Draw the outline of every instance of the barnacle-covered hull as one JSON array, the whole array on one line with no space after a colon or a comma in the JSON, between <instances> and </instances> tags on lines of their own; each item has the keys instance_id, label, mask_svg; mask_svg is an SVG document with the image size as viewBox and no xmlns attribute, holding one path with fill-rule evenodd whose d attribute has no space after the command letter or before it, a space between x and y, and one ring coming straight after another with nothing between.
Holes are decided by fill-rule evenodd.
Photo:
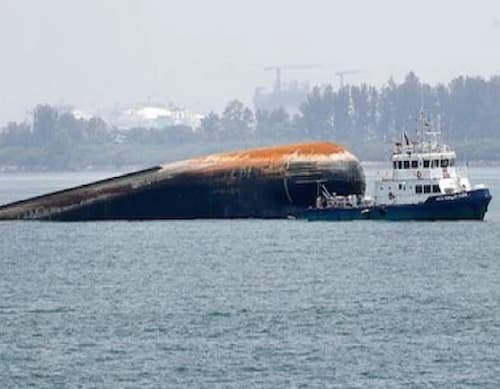
<instances>
[{"instance_id":1,"label":"barnacle-covered hull","mask_svg":"<svg viewBox=\"0 0 500 389\"><path fill-rule=\"evenodd\" d=\"M33 219L70 221L93 220L138 220L161 219L213 218L282 218L313 205L320 185L335 193L343 195L364 193L365 187L364 175L358 160L344 148L335 144L318 142L289 145L238 152L212 155L174 163L22 201L0 207L0 219Z\"/></svg>"}]
</instances>

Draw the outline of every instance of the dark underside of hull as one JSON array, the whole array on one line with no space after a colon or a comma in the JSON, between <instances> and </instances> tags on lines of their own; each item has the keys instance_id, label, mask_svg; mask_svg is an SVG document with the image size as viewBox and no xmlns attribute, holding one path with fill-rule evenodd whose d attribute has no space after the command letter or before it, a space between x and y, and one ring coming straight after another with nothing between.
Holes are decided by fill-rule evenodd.
<instances>
[{"instance_id":1,"label":"dark underside of hull","mask_svg":"<svg viewBox=\"0 0 500 389\"><path fill-rule=\"evenodd\" d=\"M114 219L137 220L208 218L284 218L313 204L317 193L317 182L306 181L276 177L251 177L228 180L225 176L208 178L201 176L187 175L153 185L122 196L77 207L71 210L51 215L45 219L66 221L87 220L110 220ZM331 179L325 183L340 193L352 193L355 188L357 193L362 193L361 185Z\"/></svg>"},{"instance_id":2,"label":"dark underside of hull","mask_svg":"<svg viewBox=\"0 0 500 389\"><path fill-rule=\"evenodd\" d=\"M288 166L288 170L268 171L254 169L249 173L244 170L239 170L205 173L184 173L158 180L142 186L124 190L103 198L97 196L93 198L87 193L92 193L92 184L84 186L86 197L78 199L77 205L58 207L59 198L81 196L81 188L75 188L57 193L37 197L34 205L34 199L16 203L16 212L10 212L9 219L29 219L62 221L184 219L203 218L282 218L299 213L314 203L320 183L332 192L340 194L363 194L365 189L364 176L358 162L339 162L335 168L321 169L310 169ZM9 212L8 205L0 209L0 220L3 212Z\"/></svg>"}]
</instances>

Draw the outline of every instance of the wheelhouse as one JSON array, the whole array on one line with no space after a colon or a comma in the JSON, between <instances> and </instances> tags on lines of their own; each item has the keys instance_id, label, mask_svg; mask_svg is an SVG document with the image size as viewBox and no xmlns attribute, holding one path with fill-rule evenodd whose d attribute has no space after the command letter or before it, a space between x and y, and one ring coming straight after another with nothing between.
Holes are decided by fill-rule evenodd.
<instances>
[{"instance_id":1,"label":"wheelhouse","mask_svg":"<svg viewBox=\"0 0 500 389\"><path fill-rule=\"evenodd\" d=\"M421 114L420 121L420 126L415 140L412 140L404 133L400 142L395 143L392 154L392 170L378 178L375 182L374 199L379 202L404 203L412 203L425 201L428 197L454 193L470 189L470 184L467 178L460 175L456 168L456 154L449 146L442 144L439 140L439 132L432 130L426 118Z\"/></svg>"}]
</instances>

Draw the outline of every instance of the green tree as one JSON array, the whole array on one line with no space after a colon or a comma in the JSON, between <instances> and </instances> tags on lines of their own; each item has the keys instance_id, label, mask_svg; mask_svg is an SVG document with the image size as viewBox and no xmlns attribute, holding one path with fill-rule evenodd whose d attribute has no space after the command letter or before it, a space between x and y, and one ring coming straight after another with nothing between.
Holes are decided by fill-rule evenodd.
<instances>
[{"instance_id":1,"label":"green tree","mask_svg":"<svg viewBox=\"0 0 500 389\"><path fill-rule=\"evenodd\" d=\"M281 107L270 112L261 110L258 110L255 115L256 119L256 136L260 139L269 139L280 140L284 142L289 141L297 137L296 129L287 112L284 108Z\"/></svg>"},{"instance_id":2,"label":"green tree","mask_svg":"<svg viewBox=\"0 0 500 389\"><path fill-rule=\"evenodd\" d=\"M314 139L328 139L333 137L334 113L334 96L332 87L328 86L323 94L319 87L314 87L312 91L307 97L306 101L300 106L300 110L301 114L300 119L297 125L301 126L306 135Z\"/></svg>"},{"instance_id":3,"label":"green tree","mask_svg":"<svg viewBox=\"0 0 500 389\"><path fill-rule=\"evenodd\" d=\"M49 143L53 140L57 126L58 118L58 111L49 105L45 104L36 106L33 113L33 133L34 141L36 145L44 145Z\"/></svg>"},{"instance_id":4,"label":"green tree","mask_svg":"<svg viewBox=\"0 0 500 389\"><path fill-rule=\"evenodd\" d=\"M0 144L7 146L22 146L27 147L31 146L33 142L31 128L28 123L24 122L20 123L13 122L9 122L0 132Z\"/></svg>"},{"instance_id":5,"label":"green tree","mask_svg":"<svg viewBox=\"0 0 500 389\"><path fill-rule=\"evenodd\" d=\"M201 120L200 132L204 138L210 141L219 141L221 136L221 131L222 127L221 118L215 112L211 112Z\"/></svg>"},{"instance_id":6,"label":"green tree","mask_svg":"<svg viewBox=\"0 0 500 389\"><path fill-rule=\"evenodd\" d=\"M232 100L226 107L223 113L221 121L222 126L221 137L222 140L239 139L245 139L250 137L253 132L254 116L251 110L247 107L245 107L243 103L237 100Z\"/></svg>"}]
</instances>

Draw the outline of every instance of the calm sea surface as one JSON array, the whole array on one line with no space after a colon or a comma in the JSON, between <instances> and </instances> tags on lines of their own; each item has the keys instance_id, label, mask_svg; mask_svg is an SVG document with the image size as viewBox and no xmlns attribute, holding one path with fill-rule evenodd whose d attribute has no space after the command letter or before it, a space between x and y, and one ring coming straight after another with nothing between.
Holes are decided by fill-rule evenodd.
<instances>
[{"instance_id":1,"label":"calm sea surface","mask_svg":"<svg viewBox=\"0 0 500 389\"><path fill-rule=\"evenodd\" d=\"M500 387L500 168L470 168L472 180L489 184L494 198L484 222L378 222L368 221L324 223L249 220L70 223L0 222L0 387L209 387L349 387L378 388L397 387ZM86 182L109 175L103 174L0 175L0 203ZM367 176L373 179L374 169L367 169Z\"/></svg>"}]
</instances>

